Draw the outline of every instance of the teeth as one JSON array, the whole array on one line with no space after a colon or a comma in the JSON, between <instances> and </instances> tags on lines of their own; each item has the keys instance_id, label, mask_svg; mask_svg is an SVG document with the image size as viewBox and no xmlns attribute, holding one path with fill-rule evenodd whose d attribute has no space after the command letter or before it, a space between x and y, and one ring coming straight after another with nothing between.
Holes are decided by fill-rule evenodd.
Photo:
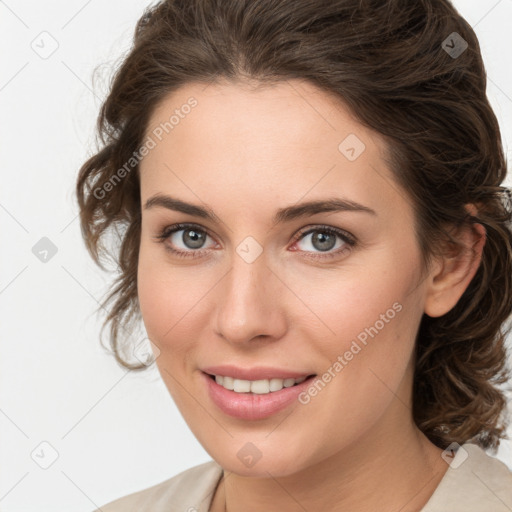
<instances>
[{"instance_id":1,"label":"teeth","mask_svg":"<svg viewBox=\"0 0 512 512\"><path fill-rule=\"evenodd\" d=\"M271 392L279 391L284 388L291 387L304 381L307 377L303 377L296 379L291 378L283 379L275 378L252 381L232 378L227 376L220 376L216 375L215 378L216 383L222 386L226 389L241 393L267 394Z\"/></svg>"},{"instance_id":2,"label":"teeth","mask_svg":"<svg viewBox=\"0 0 512 512\"><path fill-rule=\"evenodd\" d=\"M223 379L223 384L222 382L223 387L224 387L229 390L234 390L234 380L232 377L224 376Z\"/></svg>"},{"instance_id":3,"label":"teeth","mask_svg":"<svg viewBox=\"0 0 512 512\"><path fill-rule=\"evenodd\" d=\"M269 380L269 390L272 392L281 390L283 387L283 383L284 383L283 379L274 378Z\"/></svg>"},{"instance_id":4,"label":"teeth","mask_svg":"<svg viewBox=\"0 0 512 512\"><path fill-rule=\"evenodd\" d=\"M236 379L234 379L234 391L239 393L244 392L250 392L251 390L251 382L246 380Z\"/></svg>"},{"instance_id":5,"label":"teeth","mask_svg":"<svg viewBox=\"0 0 512 512\"><path fill-rule=\"evenodd\" d=\"M266 394L270 393L269 380L265 379L266 380L259 380L250 382L250 390L252 393L259 394ZM248 382L249 384L249 381L245 381L243 382Z\"/></svg>"}]
</instances>

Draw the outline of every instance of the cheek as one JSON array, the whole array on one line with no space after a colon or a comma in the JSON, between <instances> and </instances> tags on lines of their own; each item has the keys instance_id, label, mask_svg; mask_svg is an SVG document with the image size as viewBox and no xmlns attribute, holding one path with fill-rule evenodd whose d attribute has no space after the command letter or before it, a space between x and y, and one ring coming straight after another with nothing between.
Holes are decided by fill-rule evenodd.
<instances>
[{"instance_id":1,"label":"cheek","mask_svg":"<svg viewBox=\"0 0 512 512\"><path fill-rule=\"evenodd\" d=\"M335 276L326 277L318 286L309 290L308 303L321 321L310 324L310 333L304 337L315 340L315 351L323 356L325 371L331 371L325 378L344 382L338 389L352 389L351 396L366 400L376 393L387 392L386 387L394 390L398 388L410 362L414 346L416 332L422 315L421 287L417 285L419 277L419 262L412 253L409 262L397 263L391 250L388 255L362 267L363 271L354 268ZM334 379L331 375L343 375L343 378ZM306 289L299 292L305 294ZM308 329L303 322L303 328Z\"/></svg>"},{"instance_id":2,"label":"cheek","mask_svg":"<svg viewBox=\"0 0 512 512\"><path fill-rule=\"evenodd\" d=\"M138 269L138 297L141 313L148 336L159 348L163 354L171 352L177 354L190 350L200 338L198 331L206 326L205 318L208 291L212 289L219 277L210 272L189 266L171 266L168 262L163 248L156 249L152 248L146 249L141 245ZM183 360L181 358L169 358L169 361ZM164 358L159 358L159 363Z\"/></svg>"},{"instance_id":3,"label":"cheek","mask_svg":"<svg viewBox=\"0 0 512 512\"><path fill-rule=\"evenodd\" d=\"M357 338L363 343L373 335L377 336L403 327L405 318L411 319L411 313L418 310L417 297L414 292L415 269L396 265L381 265L373 264L372 266L350 269L338 274L333 273L319 279L317 274L314 285L312 280L302 278L302 286L297 286L297 295L304 297L307 304L315 315L307 315L317 319L318 334L325 333L319 339L323 346L338 350L349 347L343 344ZM339 339L338 343L332 342ZM295 282L301 283L300 279Z\"/></svg>"}]
</instances>

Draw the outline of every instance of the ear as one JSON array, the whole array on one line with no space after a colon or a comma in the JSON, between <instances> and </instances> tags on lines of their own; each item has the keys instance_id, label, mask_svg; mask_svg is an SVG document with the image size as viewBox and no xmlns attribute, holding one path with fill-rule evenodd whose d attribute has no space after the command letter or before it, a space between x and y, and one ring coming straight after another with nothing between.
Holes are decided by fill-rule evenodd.
<instances>
[{"instance_id":1,"label":"ear","mask_svg":"<svg viewBox=\"0 0 512 512\"><path fill-rule=\"evenodd\" d=\"M429 317L439 317L451 310L457 303L476 273L481 261L482 253L486 240L486 230L481 224L466 224L450 233L461 243L462 247L453 249L438 257L433 265L427 280L427 290L424 311ZM476 216L478 211L473 204L469 204L465 207L471 215Z\"/></svg>"}]
</instances>

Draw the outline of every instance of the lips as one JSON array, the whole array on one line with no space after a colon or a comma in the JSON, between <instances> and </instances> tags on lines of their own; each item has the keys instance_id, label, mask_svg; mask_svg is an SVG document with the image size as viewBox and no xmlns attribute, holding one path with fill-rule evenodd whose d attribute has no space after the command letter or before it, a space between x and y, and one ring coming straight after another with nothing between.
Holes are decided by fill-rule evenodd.
<instances>
[{"instance_id":1,"label":"lips","mask_svg":"<svg viewBox=\"0 0 512 512\"><path fill-rule=\"evenodd\" d=\"M244 369L231 366L217 366L203 369L203 375L208 394L213 403L224 413L230 416L246 420L253 420L264 419L283 410L298 401L299 394L307 388L316 374L305 372L294 372L277 368L261 367L249 369Z\"/></svg>"}]
</instances>

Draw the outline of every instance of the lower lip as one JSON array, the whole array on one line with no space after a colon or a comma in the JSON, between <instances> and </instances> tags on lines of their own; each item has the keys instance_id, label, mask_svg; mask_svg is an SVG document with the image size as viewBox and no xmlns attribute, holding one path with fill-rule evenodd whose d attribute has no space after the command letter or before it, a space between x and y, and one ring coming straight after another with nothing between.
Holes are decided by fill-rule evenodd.
<instances>
[{"instance_id":1,"label":"lower lip","mask_svg":"<svg viewBox=\"0 0 512 512\"><path fill-rule=\"evenodd\" d=\"M219 408L223 412L227 415L247 420L255 420L267 418L285 409L298 399L298 395L306 389L310 384L314 376L308 378L301 383L278 391L265 394L239 393L229 390L218 384L208 375L203 372L203 376L206 381L209 395L212 400Z\"/></svg>"}]
</instances>

